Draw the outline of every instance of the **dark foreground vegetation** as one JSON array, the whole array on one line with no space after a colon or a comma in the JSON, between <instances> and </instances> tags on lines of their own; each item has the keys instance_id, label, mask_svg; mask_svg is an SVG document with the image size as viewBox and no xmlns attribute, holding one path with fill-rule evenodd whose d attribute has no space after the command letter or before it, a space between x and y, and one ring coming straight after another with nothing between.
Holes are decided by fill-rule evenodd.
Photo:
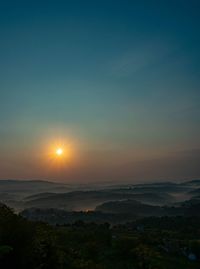
<instances>
[{"instance_id":1,"label":"dark foreground vegetation","mask_svg":"<svg viewBox=\"0 0 200 269\"><path fill-rule=\"evenodd\" d=\"M13 213L11 209L4 205L0 205L0 268L6 269L12 268L19 269L60 269L64 268L75 269L161 269L200 269L200 217L153 217L141 219L127 224L112 226L106 224L85 223L80 221L73 224L58 226L51 226L47 224L39 222L33 222Z\"/></svg>"}]
</instances>

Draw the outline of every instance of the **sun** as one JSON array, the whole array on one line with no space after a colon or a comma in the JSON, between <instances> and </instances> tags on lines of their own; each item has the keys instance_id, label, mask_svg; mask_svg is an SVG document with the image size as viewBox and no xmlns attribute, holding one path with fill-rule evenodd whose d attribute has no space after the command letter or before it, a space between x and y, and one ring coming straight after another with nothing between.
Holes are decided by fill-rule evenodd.
<instances>
[{"instance_id":1,"label":"sun","mask_svg":"<svg viewBox=\"0 0 200 269\"><path fill-rule=\"evenodd\" d=\"M63 149L61 148L57 148L56 150L56 154L57 156L61 156L63 153Z\"/></svg>"},{"instance_id":2,"label":"sun","mask_svg":"<svg viewBox=\"0 0 200 269\"><path fill-rule=\"evenodd\" d=\"M57 140L54 141L49 143L46 148L46 152L44 158L51 163L54 167L58 166L60 168L61 166L72 165L73 162L74 164L75 157L75 153L74 144L71 143L71 142L57 139Z\"/></svg>"}]
</instances>

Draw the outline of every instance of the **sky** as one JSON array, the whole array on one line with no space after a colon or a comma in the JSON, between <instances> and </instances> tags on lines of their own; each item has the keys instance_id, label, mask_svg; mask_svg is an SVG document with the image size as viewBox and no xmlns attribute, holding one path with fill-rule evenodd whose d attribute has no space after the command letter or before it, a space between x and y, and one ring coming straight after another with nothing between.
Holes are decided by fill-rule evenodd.
<instances>
[{"instance_id":1,"label":"sky","mask_svg":"<svg viewBox=\"0 0 200 269\"><path fill-rule=\"evenodd\" d=\"M200 2L193 0L188 1L178 0L155 1L151 0L130 1L124 0L69 1L53 0L15 1L1 0L0 8L0 179L40 179L58 181L69 183L76 182L86 183L91 182L136 182L178 180L200 178L200 15ZM57 143L64 144L70 155L67 159L59 161L49 157L49 150Z\"/></svg>"}]
</instances>

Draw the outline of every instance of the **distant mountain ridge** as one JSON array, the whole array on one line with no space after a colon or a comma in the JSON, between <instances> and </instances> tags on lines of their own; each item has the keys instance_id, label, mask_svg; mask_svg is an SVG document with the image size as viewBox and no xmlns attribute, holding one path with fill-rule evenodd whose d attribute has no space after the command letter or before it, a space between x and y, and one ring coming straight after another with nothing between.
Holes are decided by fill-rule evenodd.
<instances>
[{"instance_id":1,"label":"distant mountain ridge","mask_svg":"<svg viewBox=\"0 0 200 269\"><path fill-rule=\"evenodd\" d=\"M39 208L54 208L75 211L86 210L92 210L104 203L114 201L133 200L150 205L158 206L167 205L171 205L191 199L193 196L198 194L198 189L200 182L200 180L193 180L180 183L170 182L162 182L135 184L116 184L105 186L105 182L101 186L98 182L97 187L94 183L90 185L88 184L69 184L53 182L42 180L0 180L0 201L17 210L20 211L26 208L30 208L34 207Z\"/></svg>"}]
</instances>

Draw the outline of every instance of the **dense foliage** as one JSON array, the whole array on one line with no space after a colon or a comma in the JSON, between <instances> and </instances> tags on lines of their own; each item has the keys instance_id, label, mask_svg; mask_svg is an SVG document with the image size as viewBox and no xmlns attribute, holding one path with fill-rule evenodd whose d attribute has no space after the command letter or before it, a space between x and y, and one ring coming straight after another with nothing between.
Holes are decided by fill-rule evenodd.
<instances>
[{"instance_id":1,"label":"dense foliage","mask_svg":"<svg viewBox=\"0 0 200 269\"><path fill-rule=\"evenodd\" d=\"M52 226L44 223L28 221L21 216L14 214L11 209L1 204L0 209L0 268L31 269L98 269L169 269L187 269L200 269L200 219L197 217L175 217L147 218L123 225L111 226L107 224L84 223L80 221L70 225Z\"/></svg>"}]
</instances>

